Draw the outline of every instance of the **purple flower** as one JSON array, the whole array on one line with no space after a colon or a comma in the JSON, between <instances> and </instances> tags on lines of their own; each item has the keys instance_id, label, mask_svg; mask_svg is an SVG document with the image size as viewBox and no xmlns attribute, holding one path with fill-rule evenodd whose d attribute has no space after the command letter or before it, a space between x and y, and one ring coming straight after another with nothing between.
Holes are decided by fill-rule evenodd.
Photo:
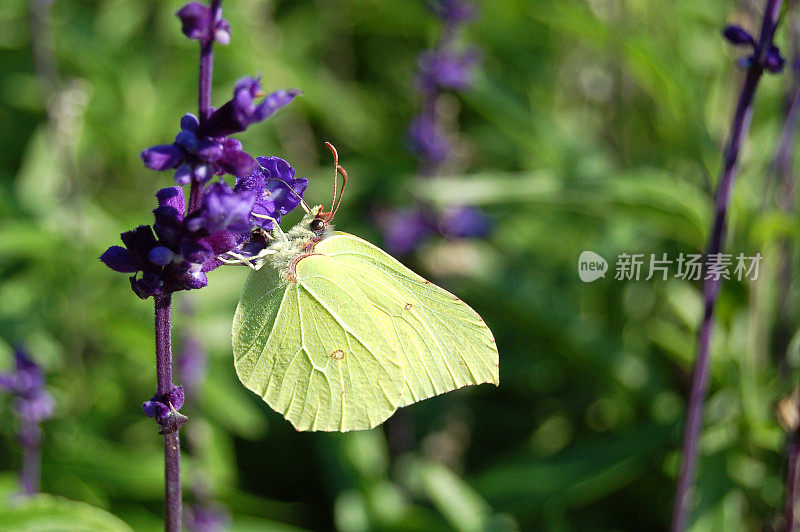
<instances>
[{"instance_id":1,"label":"purple flower","mask_svg":"<svg viewBox=\"0 0 800 532\"><path fill-rule=\"evenodd\" d=\"M221 249L218 244L225 239L214 238L205 231L190 231L184 219L185 197L181 187L171 187L160 190L156 195L158 207L153 210L155 222L152 226L141 226L120 235L124 246L111 246L99 258L112 270L124 273L134 273L130 280L133 291L141 298L145 299L157 293L172 293L177 291L203 288L207 283L204 265L218 254L228 251L233 248Z\"/></svg>"},{"instance_id":2,"label":"purple flower","mask_svg":"<svg viewBox=\"0 0 800 532\"><path fill-rule=\"evenodd\" d=\"M769 48L764 60L764 68L768 71L774 74L782 71L785 64L785 59L781 56L779 48L772 44Z\"/></svg>"},{"instance_id":3,"label":"purple flower","mask_svg":"<svg viewBox=\"0 0 800 532\"><path fill-rule=\"evenodd\" d=\"M189 419L178 411L183 404L185 399L183 387L172 385L171 390L167 393L162 395L156 394L150 400L143 403L142 407L144 412L148 417L155 418L157 422L161 427L160 434L165 434L176 431Z\"/></svg>"},{"instance_id":4,"label":"purple flower","mask_svg":"<svg viewBox=\"0 0 800 532\"><path fill-rule=\"evenodd\" d=\"M190 2L180 9L176 14L181 19L182 25L182 31L188 38L205 42L212 40L224 45L229 44L231 35L231 27L227 20L223 19L221 15L221 8L212 14L210 7L197 2Z\"/></svg>"},{"instance_id":5,"label":"purple flower","mask_svg":"<svg viewBox=\"0 0 800 532\"><path fill-rule=\"evenodd\" d=\"M221 231L236 233L249 233L253 228L253 224L250 220L250 214L257 196L257 191L245 190L236 193L223 181L208 186L204 193L203 202L197 215L187 220L186 226L189 231L194 232L205 230L209 235Z\"/></svg>"},{"instance_id":6,"label":"purple flower","mask_svg":"<svg viewBox=\"0 0 800 532\"><path fill-rule=\"evenodd\" d=\"M147 167L157 171L175 169L174 177L177 184L185 185L191 182L205 183L215 175L230 173L237 176L249 173L255 166L255 160L242 149L241 143L234 139L224 137L214 138L198 135L199 120L193 114L186 114L181 120L181 132L177 135L173 144L154 146L143 151L140 156Z\"/></svg>"},{"instance_id":7,"label":"purple flower","mask_svg":"<svg viewBox=\"0 0 800 532\"><path fill-rule=\"evenodd\" d=\"M729 25L723 31L723 35L731 44L738 45L749 45L755 47L756 43L751 34L739 26L735 25Z\"/></svg>"},{"instance_id":8,"label":"purple flower","mask_svg":"<svg viewBox=\"0 0 800 532\"><path fill-rule=\"evenodd\" d=\"M260 122L268 118L278 110L287 105L297 96L301 94L299 90L290 89L277 91L265 96L261 103L256 104L256 97L264 96L259 79L246 77L238 81L235 87L233 98L221 107L213 112L201 129L200 133L210 137L220 137L243 131L253 123Z\"/></svg>"},{"instance_id":9,"label":"purple flower","mask_svg":"<svg viewBox=\"0 0 800 532\"><path fill-rule=\"evenodd\" d=\"M183 189L177 186L161 189L156 195L158 205L153 211L155 220L152 226L141 226L121 234L123 246L110 246L99 259L114 271L133 274L130 278L132 289L142 300L154 295L201 288L207 285L207 274L221 265L220 255L233 251L246 256L253 256L266 246L265 239L251 233L255 227L271 228L271 222L252 214L266 215L278 219L298 206L308 183L305 178L294 179L294 171L286 161L276 157L259 157L258 162L263 165L246 177L239 179L233 189L222 180L205 188L200 208L186 218L185 213L185 197Z\"/></svg>"},{"instance_id":10,"label":"purple flower","mask_svg":"<svg viewBox=\"0 0 800 532\"><path fill-rule=\"evenodd\" d=\"M309 182L306 178L295 178L295 170L283 159L276 157L260 157L256 160L260 166L246 177L237 180L233 192L240 193L248 191L254 192L256 196L252 211L253 215L269 216L280 222L281 216L287 214L299 205L303 194ZM272 221L256 216L251 216L253 223L259 227L267 230L272 228Z\"/></svg>"},{"instance_id":11,"label":"purple flower","mask_svg":"<svg viewBox=\"0 0 800 532\"><path fill-rule=\"evenodd\" d=\"M230 521L228 514L222 507L216 504L192 504L187 511L185 527L192 532L218 532L227 529Z\"/></svg>"},{"instance_id":12,"label":"purple flower","mask_svg":"<svg viewBox=\"0 0 800 532\"><path fill-rule=\"evenodd\" d=\"M480 60L480 55L476 49L471 49L464 52L458 52L451 50L440 49L427 51L421 54L418 61L419 68L418 85L423 92L434 92L440 89L451 90L463 90L468 89L471 83L471 68Z\"/></svg>"},{"instance_id":13,"label":"purple flower","mask_svg":"<svg viewBox=\"0 0 800 532\"><path fill-rule=\"evenodd\" d=\"M445 236L453 238L468 238L483 237L487 235L491 228L491 222L486 214L477 208L469 206L463 206L454 208L448 210L440 216L438 225L441 233Z\"/></svg>"},{"instance_id":14,"label":"purple flower","mask_svg":"<svg viewBox=\"0 0 800 532\"><path fill-rule=\"evenodd\" d=\"M748 47L752 50L751 54L737 60L737 64L742 68L750 68L753 64L760 56L760 47L751 34L739 26L735 25L730 25L723 30L723 34L724 38L734 45ZM775 45L771 44L764 55L762 67L769 72L774 73L778 73L783 70L785 63L785 59L781 56L779 48Z\"/></svg>"},{"instance_id":15,"label":"purple flower","mask_svg":"<svg viewBox=\"0 0 800 532\"><path fill-rule=\"evenodd\" d=\"M377 218L378 225L383 234L384 242L389 251L396 255L407 255L423 242L432 233L434 225L422 210L411 208L405 208L381 212Z\"/></svg>"},{"instance_id":16,"label":"purple flower","mask_svg":"<svg viewBox=\"0 0 800 532\"><path fill-rule=\"evenodd\" d=\"M0 374L0 390L10 393L15 396L14 409L21 420L27 424L33 423L37 424L52 415L54 405L52 397L46 392L44 377L39 367L21 347L16 347L15 354L16 369L8 373Z\"/></svg>"},{"instance_id":17,"label":"purple flower","mask_svg":"<svg viewBox=\"0 0 800 532\"><path fill-rule=\"evenodd\" d=\"M153 170L160 171L175 169L174 177L177 185L186 185L192 182L205 183L214 176L229 173L238 177L246 176L256 168L256 160L242 149L241 143L227 135L243 131L250 125L264 120L292 101L301 92L294 90L280 90L266 96L261 103L256 104L254 99L261 94L260 79L244 78L237 83L233 98L211 114L207 122L201 126L197 117L191 114L185 114L180 123L181 129L171 145L157 145L140 152L144 165Z\"/></svg>"},{"instance_id":18,"label":"purple flower","mask_svg":"<svg viewBox=\"0 0 800 532\"><path fill-rule=\"evenodd\" d=\"M476 14L476 9L473 3L462 0L432 0L428 2L428 7L438 16L445 21L453 24L464 23L474 18Z\"/></svg>"},{"instance_id":19,"label":"purple flower","mask_svg":"<svg viewBox=\"0 0 800 532\"><path fill-rule=\"evenodd\" d=\"M446 160L450 153L451 145L449 140L436 119L435 115L424 113L417 116L412 122L409 128L408 137L409 146L412 152L419 158L434 164L438 164Z\"/></svg>"}]
</instances>

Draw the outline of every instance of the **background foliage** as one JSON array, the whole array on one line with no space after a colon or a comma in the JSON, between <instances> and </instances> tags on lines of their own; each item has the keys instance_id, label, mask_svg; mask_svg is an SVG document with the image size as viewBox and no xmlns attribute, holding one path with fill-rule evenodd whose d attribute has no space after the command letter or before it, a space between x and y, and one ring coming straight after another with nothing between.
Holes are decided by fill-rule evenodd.
<instances>
[{"instance_id":1,"label":"background foliage","mask_svg":"<svg viewBox=\"0 0 800 532\"><path fill-rule=\"evenodd\" d=\"M293 1L241 0L223 5L234 30L231 46L216 48L214 103L227 101L236 78L262 72L265 90L296 86L306 94L266 124L239 135L249 153L281 156L312 181L307 200L328 203L331 167L323 140L334 142L352 179L337 226L379 244L373 217L378 209L423 198L440 206L475 203L491 215L496 229L485 241L431 241L405 262L458 294L480 313L495 333L501 357L501 386L463 390L403 409L381 429L344 435L299 433L235 380L230 350L230 321L247 272L241 267L214 271L208 289L175 297L193 312L175 315L176 330L198 335L210 353L208 379L185 412L194 426L184 458L187 488L204 476L215 499L229 509L233 529L445 530L660 529L669 521L685 397L701 308L700 285L686 281L579 281L576 257L587 248L613 261L619 253L701 253L711 220L711 196L741 75L719 30L730 21L755 30L761 2L608 0L496 0L485 2L464 38L483 49L483 63L472 90L447 101L460 134L458 153L441 180L417 183L414 158L403 147L406 126L418 106L412 83L416 54L433 45L440 27L421 2L368 0ZM89 505L106 509L137 530L160 528L163 478L161 440L139 407L155 390L151 303L134 297L124 276L110 272L95 258L127 228L150 222L154 190L171 184L170 176L145 170L137 154L145 147L171 141L182 113L196 110L197 45L181 36L175 13L181 2L60 0L53 5L54 50L62 81L48 117L33 65L28 1L6 0L0 6L0 369L11 364L11 344L22 339L46 368L57 415L45 425L43 492L81 503L80 515L115 526L111 516L91 516ZM774 412L776 403L791 391L799 360L776 331L778 253L783 239L797 237L797 219L777 209L771 160L783 122L784 75L764 78L731 207L728 251L764 255L758 282L726 282L718 308L694 530L770 527L781 507L784 436ZM12 493L19 456L6 400L0 420L0 495ZM789 41L786 23L776 38L783 49Z\"/></svg>"}]
</instances>

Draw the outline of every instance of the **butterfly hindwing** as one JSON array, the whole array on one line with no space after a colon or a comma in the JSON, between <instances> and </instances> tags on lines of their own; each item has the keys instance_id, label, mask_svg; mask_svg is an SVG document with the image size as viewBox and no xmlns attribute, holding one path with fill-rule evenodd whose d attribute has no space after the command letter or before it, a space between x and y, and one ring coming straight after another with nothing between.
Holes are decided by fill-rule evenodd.
<instances>
[{"instance_id":1,"label":"butterfly hindwing","mask_svg":"<svg viewBox=\"0 0 800 532\"><path fill-rule=\"evenodd\" d=\"M380 318L362 293L332 260L322 255L311 255L297 262L295 282L282 281L270 267L250 273L234 319L233 335L235 364L238 376L245 386L261 396L272 408L281 413L299 430L356 430L374 427L390 416L401 403L403 373L397 354L383 335L377 334Z\"/></svg>"},{"instance_id":2,"label":"butterfly hindwing","mask_svg":"<svg viewBox=\"0 0 800 532\"><path fill-rule=\"evenodd\" d=\"M489 329L477 313L457 297L411 271L379 248L362 239L346 233L339 232L315 245L315 251L329 257L363 293L377 312L383 333L400 358L405 378L401 407L464 386L483 383L499 383L499 359L495 341Z\"/></svg>"}]
</instances>

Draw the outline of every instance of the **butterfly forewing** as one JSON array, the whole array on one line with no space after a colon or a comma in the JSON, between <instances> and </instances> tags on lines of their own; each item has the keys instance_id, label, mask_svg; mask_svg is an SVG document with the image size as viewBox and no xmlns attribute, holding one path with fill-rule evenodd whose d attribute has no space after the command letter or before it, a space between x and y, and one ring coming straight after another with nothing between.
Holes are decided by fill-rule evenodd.
<instances>
[{"instance_id":1,"label":"butterfly forewing","mask_svg":"<svg viewBox=\"0 0 800 532\"><path fill-rule=\"evenodd\" d=\"M234 319L234 355L238 376L245 386L263 397L272 408L281 413L299 430L354 430L374 427L390 416L401 402L403 375L398 356L382 334L377 334L380 319L368 300L348 276L326 256L313 254L300 260L296 267L297 282L281 281L270 267L250 274Z\"/></svg>"},{"instance_id":2,"label":"butterfly forewing","mask_svg":"<svg viewBox=\"0 0 800 532\"><path fill-rule=\"evenodd\" d=\"M477 313L457 297L414 273L388 254L366 241L346 233L337 233L317 244L314 251L328 256L363 293L377 312L380 329L399 356L405 378L400 406L408 404L468 385L484 383L499 383L497 346L489 329Z\"/></svg>"}]
</instances>

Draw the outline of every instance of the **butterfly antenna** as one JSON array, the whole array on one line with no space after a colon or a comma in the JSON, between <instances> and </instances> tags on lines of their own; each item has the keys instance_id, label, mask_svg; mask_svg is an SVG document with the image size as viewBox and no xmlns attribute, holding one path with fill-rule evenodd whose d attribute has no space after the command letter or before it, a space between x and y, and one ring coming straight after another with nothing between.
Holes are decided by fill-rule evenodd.
<instances>
[{"instance_id":1,"label":"butterfly antenna","mask_svg":"<svg viewBox=\"0 0 800 532\"><path fill-rule=\"evenodd\" d=\"M331 151L334 157L334 195L331 203L332 209L330 219L333 219L341 203L348 176L344 168L338 164L338 153L335 147L329 142L325 142L326 147ZM338 195L338 201L336 196L337 194L338 185L337 181L338 175L342 176L343 183Z\"/></svg>"}]
</instances>

